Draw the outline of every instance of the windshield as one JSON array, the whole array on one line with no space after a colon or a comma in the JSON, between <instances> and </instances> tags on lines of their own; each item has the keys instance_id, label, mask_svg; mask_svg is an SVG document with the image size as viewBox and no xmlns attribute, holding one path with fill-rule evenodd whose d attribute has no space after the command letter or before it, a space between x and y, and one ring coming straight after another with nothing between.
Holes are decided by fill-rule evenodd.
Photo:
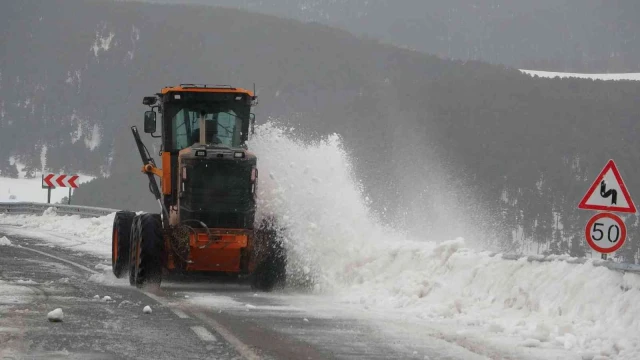
<instances>
[{"instance_id":1,"label":"windshield","mask_svg":"<svg viewBox=\"0 0 640 360\"><path fill-rule=\"evenodd\" d=\"M242 121L233 110L214 112L206 112L189 108L182 108L172 117L173 137L173 141L174 149L179 150L190 146L199 142L200 136L200 118L204 117L206 124L206 143L211 144L234 148L242 146Z\"/></svg>"}]
</instances>

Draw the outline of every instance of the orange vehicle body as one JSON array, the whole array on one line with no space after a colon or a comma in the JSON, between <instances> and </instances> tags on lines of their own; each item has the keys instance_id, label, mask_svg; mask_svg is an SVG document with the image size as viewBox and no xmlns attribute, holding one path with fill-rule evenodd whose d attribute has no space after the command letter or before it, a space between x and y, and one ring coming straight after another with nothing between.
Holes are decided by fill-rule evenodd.
<instances>
[{"instance_id":1,"label":"orange vehicle body","mask_svg":"<svg viewBox=\"0 0 640 360\"><path fill-rule=\"evenodd\" d=\"M223 85L182 85L162 88L160 93L143 98L143 104L151 108L145 112L144 132L162 140L161 165L157 165L141 139L136 126L130 127L143 163L141 170L149 180L149 189L160 206L160 213L136 213L125 210L117 212L114 221L112 237L112 266L115 277L119 277L128 272L130 285L160 284L164 272L206 272L237 275L239 279L248 278L254 288L268 291L285 282L286 250L278 234L281 230L277 225L273 216L261 216L258 223L256 218L258 177L257 155L248 150L247 142L253 131L255 116L250 109L258 103L252 91ZM157 110L163 118L159 133L156 122Z\"/></svg>"},{"instance_id":2,"label":"orange vehicle body","mask_svg":"<svg viewBox=\"0 0 640 360\"><path fill-rule=\"evenodd\" d=\"M238 273L243 270L242 261L248 261L247 255L250 248L252 237L252 232L246 230L228 229L208 229L209 233L203 231L199 231L189 234L190 262L183 270L188 271L200 271L234 273ZM168 270L176 269L176 260L174 254L168 253L167 266ZM166 246L170 246L169 239L165 239Z\"/></svg>"}]
</instances>

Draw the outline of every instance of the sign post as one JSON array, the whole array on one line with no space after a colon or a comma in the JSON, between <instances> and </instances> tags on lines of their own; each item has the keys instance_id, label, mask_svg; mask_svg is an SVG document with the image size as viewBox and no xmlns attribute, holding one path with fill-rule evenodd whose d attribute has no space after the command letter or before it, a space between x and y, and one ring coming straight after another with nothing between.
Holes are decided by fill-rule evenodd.
<instances>
[{"instance_id":1,"label":"sign post","mask_svg":"<svg viewBox=\"0 0 640 360\"><path fill-rule=\"evenodd\" d=\"M636 207L613 160L609 160L578 205L578 209L600 211L588 221L585 230L586 240L590 247L601 254L603 260L607 260L607 255L616 251L622 247L626 239L627 231L623 220L612 212L631 213L636 213Z\"/></svg>"},{"instance_id":2,"label":"sign post","mask_svg":"<svg viewBox=\"0 0 640 360\"><path fill-rule=\"evenodd\" d=\"M48 174L43 174L42 179L42 188L48 189L48 198L47 203L51 203L51 189L58 187L68 187L69 191L68 204L70 204L72 191L73 188L78 188L78 184L76 182L80 176L74 175L56 174L50 173Z\"/></svg>"}]
</instances>

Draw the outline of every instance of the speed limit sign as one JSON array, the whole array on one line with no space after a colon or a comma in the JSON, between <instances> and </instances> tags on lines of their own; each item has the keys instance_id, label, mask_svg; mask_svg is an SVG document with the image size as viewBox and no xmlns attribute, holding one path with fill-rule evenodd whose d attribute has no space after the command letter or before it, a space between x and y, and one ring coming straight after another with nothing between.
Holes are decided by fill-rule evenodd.
<instances>
[{"instance_id":1,"label":"speed limit sign","mask_svg":"<svg viewBox=\"0 0 640 360\"><path fill-rule=\"evenodd\" d=\"M586 239L591 248L598 252L605 254L608 254L616 251L623 246L626 239L626 228L621 218L613 213L599 213L590 219L587 224L585 230Z\"/></svg>"}]
</instances>

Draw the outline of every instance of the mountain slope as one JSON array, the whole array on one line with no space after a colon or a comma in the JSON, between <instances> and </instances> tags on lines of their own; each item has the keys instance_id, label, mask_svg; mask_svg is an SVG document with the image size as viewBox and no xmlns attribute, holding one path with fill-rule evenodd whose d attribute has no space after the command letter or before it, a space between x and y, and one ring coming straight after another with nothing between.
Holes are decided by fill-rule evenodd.
<instances>
[{"instance_id":1,"label":"mountain slope","mask_svg":"<svg viewBox=\"0 0 640 360\"><path fill-rule=\"evenodd\" d=\"M264 1L244 0L148 0L165 3L196 3L234 7L312 22L318 22L342 28L357 34L378 38L395 45L407 47L449 58L468 60L480 60L522 68L572 72L640 72L640 41L636 35L640 30L636 17L640 12L640 3L634 0L617 0L613 1L593 0L422 0L280 0Z\"/></svg>"}]
</instances>

